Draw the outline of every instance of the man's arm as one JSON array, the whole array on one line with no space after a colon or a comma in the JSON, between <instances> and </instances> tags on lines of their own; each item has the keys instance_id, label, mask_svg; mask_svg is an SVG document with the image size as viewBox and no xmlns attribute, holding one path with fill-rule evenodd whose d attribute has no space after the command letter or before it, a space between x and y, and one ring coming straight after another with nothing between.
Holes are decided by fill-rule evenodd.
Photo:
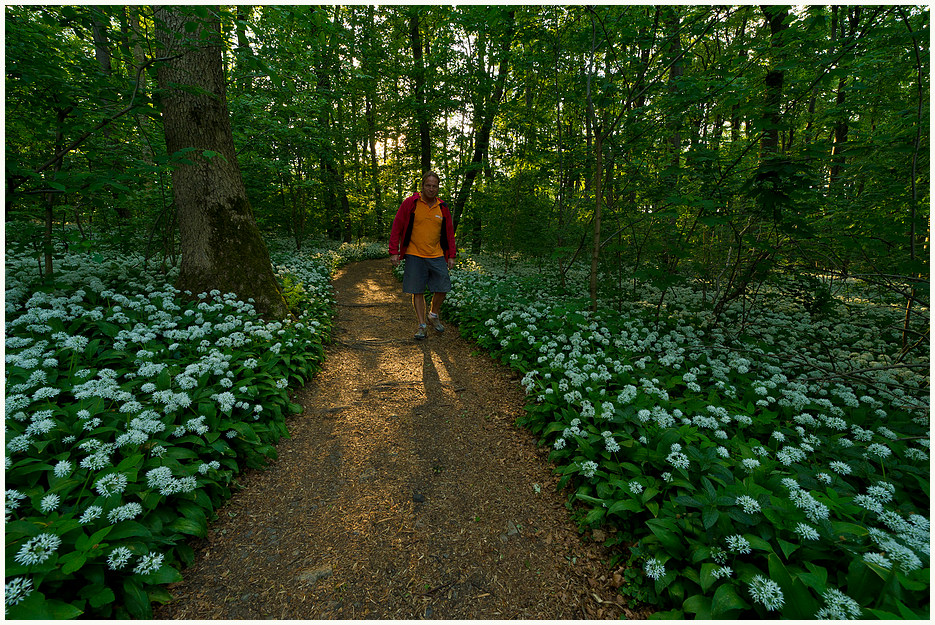
<instances>
[{"instance_id":1,"label":"man's arm","mask_svg":"<svg viewBox=\"0 0 935 625\"><path fill-rule=\"evenodd\" d=\"M407 204L414 201L412 197L405 199L401 204L394 218L391 228L388 250L392 262L394 255L396 258L394 264L398 263L400 259L400 246L407 224Z\"/></svg>"},{"instance_id":2,"label":"man's arm","mask_svg":"<svg viewBox=\"0 0 935 625\"><path fill-rule=\"evenodd\" d=\"M452 216L446 203L442 202L441 206L444 215L445 231L441 234L447 240L447 249L445 254L449 269L453 267L456 254L456 246Z\"/></svg>"}]
</instances>

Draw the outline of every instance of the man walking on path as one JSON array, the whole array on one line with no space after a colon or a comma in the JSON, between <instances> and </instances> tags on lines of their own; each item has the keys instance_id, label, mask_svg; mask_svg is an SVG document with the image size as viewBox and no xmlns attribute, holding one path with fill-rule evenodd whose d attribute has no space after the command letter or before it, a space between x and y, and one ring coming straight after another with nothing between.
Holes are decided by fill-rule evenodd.
<instances>
[{"instance_id":1,"label":"man walking on path","mask_svg":"<svg viewBox=\"0 0 935 625\"><path fill-rule=\"evenodd\" d=\"M451 288L449 270L453 267L456 251L453 223L450 211L446 203L438 198L440 178L436 173L429 171L422 176L421 193L415 193L403 201L393 221L389 242L390 259L394 267L405 258L403 282L403 293L411 294L418 325L414 339L426 339L427 321L431 323L437 332L443 332L444 328L439 319L440 308L446 294ZM427 287L432 292L431 309L426 317L426 303L424 294Z\"/></svg>"}]
</instances>

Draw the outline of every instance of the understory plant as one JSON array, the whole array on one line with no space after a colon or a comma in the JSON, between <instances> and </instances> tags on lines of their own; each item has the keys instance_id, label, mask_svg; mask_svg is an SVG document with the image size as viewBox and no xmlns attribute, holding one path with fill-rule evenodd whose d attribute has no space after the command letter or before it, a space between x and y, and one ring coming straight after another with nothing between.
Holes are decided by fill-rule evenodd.
<instances>
[{"instance_id":1,"label":"understory plant","mask_svg":"<svg viewBox=\"0 0 935 625\"><path fill-rule=\"evenodd\" d=\"M263 321L250 303L222 293L181 294L170 285L175 276L146 273L142 257L70 254L56 261L53 283L35 280L35 259L6 255L5 478L6 561L5 606L7 618L152 618L152 602L169 600L165 585L181 579L180 569L194 559L188 539L206 535L208 523L236 485L236 478L245 468L260 468L276 456L275 443L288 434L285 417L302 409L289 399L288 387L303 384L319 369L330 334L334 302L329 274L342 263L376 254L374 245L360 244L273 255L285 293L298 317L293 321Z\"/></svg>"},{"instance_id":2,"label":"understory plant","mask_svg":"<svg viewBox=\"0 0 935 625\"><path fill-rule=\"evenodd\" d=\"M453 273L454 288L446 300L447 313L466 334L521 373L530 402L522 422L547 445L583 527L610 529L608 545L620 545L616 559L642 568L644 584L629 593L658 604L660 618L928 618L930 514L928 361L894 361L900 345L880 329L898 325L899 309L867 300L858 285L851 289L855 297L826 303L819 318L777 290L764 289L755 308L748 302L724 313L717 324L691 286L672 288L663 311L656 309L660 293L648 286L620 310L587 311L585 298L557 297L557 285L533 268L500 274L471 261Z\"/></svg>"}]
</instances>

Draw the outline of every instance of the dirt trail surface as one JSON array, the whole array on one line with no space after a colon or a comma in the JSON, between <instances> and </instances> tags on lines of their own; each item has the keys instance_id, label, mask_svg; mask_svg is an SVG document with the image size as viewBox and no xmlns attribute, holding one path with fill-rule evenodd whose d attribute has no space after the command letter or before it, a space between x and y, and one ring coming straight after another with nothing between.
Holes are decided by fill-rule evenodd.
<instances>
[{"instance_id":1,"label":"dirt trail surface","mask_svg":"<svg viewBox=\"0 0 935 625\"><path fill-rule=\"evenodd\" d=\"M354 263L341 270L335 280L339 308L324 370L296 396L305 412L289 422L291 438L278 445L279 458L265 471L251 471L239 480L243 488L220 510L207 538L196 543L196 562L183 572L185 580L169 587L175 599L155 612L160 619L417 619L509 619L610 618L639 616L624 605L602 560L608 559L599 543L582 541L566 510L543 449L537 449L532 435L513 424L523 410L524 398L516 376L458 335L455 326L417 343L413 338L415 324L410 302L391 273L388 259Z\"/></svg>"}]
</instances>

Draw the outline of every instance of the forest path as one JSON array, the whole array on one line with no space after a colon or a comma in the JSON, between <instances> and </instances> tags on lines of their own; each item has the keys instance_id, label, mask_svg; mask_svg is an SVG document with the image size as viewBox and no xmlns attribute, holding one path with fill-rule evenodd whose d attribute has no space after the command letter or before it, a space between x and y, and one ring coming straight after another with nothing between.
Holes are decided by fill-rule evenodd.
<instances>
[{"instance_id":1,"label":"forest path","mask_svg":"<svg viewBox=\"0 0 935 625\"><path fill-rule=\"evenodd\" d=\"M416 328L410 302L391 272L388 259L356 262L340 270L334 282L339 302L333 337L322 372L297 396L305 411L288 422L291 438L278 445L279 458L265 471L250 471L239 480L243 487L219 512L207 538L196 545L196 562L183 572L185 580L169 587L175 599L156 610L156 619L320 619L327 618L542 619L635 616L617 595L600 560L608 556L597 542L582 542L564 506L565 494L555 492L556 477L531 434L513 425L524 407L524 395L514 374L461 337L454 326L419 343L411 337Z\"/></svg>"}]
</instances>

